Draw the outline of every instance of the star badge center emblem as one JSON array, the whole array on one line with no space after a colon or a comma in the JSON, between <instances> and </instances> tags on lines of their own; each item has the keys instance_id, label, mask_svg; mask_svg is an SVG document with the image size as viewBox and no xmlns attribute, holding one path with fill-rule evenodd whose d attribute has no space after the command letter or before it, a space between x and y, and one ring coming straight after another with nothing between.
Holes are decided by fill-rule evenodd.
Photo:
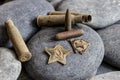
<instances>
[{"instance_id":1,"label":"star badge center emblem","mask_svg":"<svg viewBox=\"0 0 120 80\"><path fill-rule=\"evenodd\" d=\"M49 54L50 58L49 56L48 64L49 64L53 63L57 61L63 64L66 64L66 60L67 54L68 56L71 52L71 50L64 49L61 45L56 45L55 48L45 48L45 52Z\"/></svg>"}]
</instances>

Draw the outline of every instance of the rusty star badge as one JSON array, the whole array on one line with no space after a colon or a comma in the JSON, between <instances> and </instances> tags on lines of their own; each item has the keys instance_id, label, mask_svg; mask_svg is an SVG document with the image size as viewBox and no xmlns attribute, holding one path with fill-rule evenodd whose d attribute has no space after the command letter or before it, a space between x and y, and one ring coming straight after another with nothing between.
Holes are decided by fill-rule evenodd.
<instances>
[{"instance_id":1,"label":"rusty star badge","mask_svg":"<svg viewBox=\"0 0 120 80\"><path fill-rule=\"evenodd\" d=\"M49 56L48 64L49 64L53 63L57 61L63 64L66 64L66 56L71 53L71 50L64 49L61 45L56 45L55 48L45 48L45 52L49 54L50 58Z\"/></svg>"},{"instance_id":2,"label":"rusty star badge","mask_svg":"<svg viewBox=\"0 0 120 80\"><path fill-rule=\"evenodd\" d=\"M81 54L85 53L87 49L90 44L90 43L86 41L81 39L82 40L76 39L78 40L71 40L71 44L74 49L75 52L77 53L81 53Z\"/></svg>"}]
</instances>

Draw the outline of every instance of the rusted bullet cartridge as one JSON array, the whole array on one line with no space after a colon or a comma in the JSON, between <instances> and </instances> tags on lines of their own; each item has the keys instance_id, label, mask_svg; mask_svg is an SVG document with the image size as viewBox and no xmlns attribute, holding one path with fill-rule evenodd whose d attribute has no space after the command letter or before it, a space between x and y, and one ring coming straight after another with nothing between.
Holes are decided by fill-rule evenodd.
<instances>
[{"instance_id":1,"label":"rusted bullet cartridge","mask_svg":"<svg viewBox=\"0 0 120 80\"><path fill-rule=\"evenodd\" d=\"M5 23L5 27L6 25L8 35L12 43L14 48L15 48L16 53L20 61L23 62L30 60L32 56L25 43L19 31L15 25L14 25L13 21L9 19L9 21L8 19Z\"/></svg>"},{"instance_id":2,"label":"rusted bullet cartridge","mask_svg":"<svg viewBox=\"0 0 120 80\"><path fill-rule=\"evenodd\" d=\"M91 22L92 20L92 16L90 15L84 15L84 22Z\"/></svg>"},{"instance_id":3,"label":"rusted bullet cartridge","mask_svg":"<svg viewBox=\"0 0 120 80\"><path fill-rule=\"evenodd\" d=\"M90 22L92 20L92 16L88 14L84 14L77 12L71 12L72 15L80 17L81 16L85 17L84 18L84 21L82 22ZM49 15L65 15L66 12L62 11L52 11L47 14Z\"/></svg>"},{"instance_id":4,"label":"rusted bullet cartridge","mask_svg":"<svg viewBox=\"0 0 120 80\"><path fill-rule=\"evenodd\" d=\"M66 39L76 37L83 35L83 33L84 33L82 29L72 29L71 20L71 14L69 10L70 9L67 9L65 17L65 30L67 31L56 34L55 38L58 40Z\"/></svg>"},{"instance_id":5,"label":"rusted bullet cartridge","mask_svg":"<svg viewBox=\"0 0 120 80\"><path fill-rule=\"evenodd\" d=\"M48 16L39 15L37 18L37 25L40 26L50 26L59 25L63 25L65 22L65 15L46 15ZM71 15L71 18L72 24L79 23L81 23L85 21L85 17L80 15L77 16Z\"/></svg>"},{"instance_id":6,"label":"rusted bullet cartridge","mask_svg":"<svg viewBox=\"0 0 120 80\"><path fill-rule=\"evenodd\" d=\"M65 29L66 31L70 31L71 29L72 24L70 23L72 22L71 19L71 14L68 8L65 15Z\"/></svg>"},{"instance_id":7,"label":"rusted bullet cartridge","mask_svg":"<svg viewBox=\"0 0 120 80\"><path fill-rule=\"evenodd\" d=\"M66 12L64 11L52 11L47 14L49 15L65 15ZM79 15L83 15L83 14L76 12L71 12L71 14L76 16Z\"/></svg>"},{"instance_id":8,"label":"rusted bullet cartridge","mask_svg":"<svg viewBox=\"0 0 120 80\"><path fill-rule=\"evenodd\" d=\"M61 40L71 38L80 36L84 34L84 31L81 29L77 29L73 30L67 31L59 33L54 37L58 40Z\"/></svg>"}]
</instances>

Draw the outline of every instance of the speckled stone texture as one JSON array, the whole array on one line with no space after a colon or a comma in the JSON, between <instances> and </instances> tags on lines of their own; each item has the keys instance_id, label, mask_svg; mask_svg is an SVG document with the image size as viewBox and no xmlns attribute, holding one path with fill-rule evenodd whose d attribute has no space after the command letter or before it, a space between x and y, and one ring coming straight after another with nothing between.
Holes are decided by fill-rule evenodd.
<instances>
[{"instance_id":1,"label":"speckled stone texture","mask_svg":"<svg viewBox=\"0 0 120 80\"><path fill-rule=\"evenodd\" d=\"M63 0L46 0L49 2L55 7L53 8L56 8L60 5Z\"/></svg>"},{"instance_id":2,"label":"speckled stone texture","mask_svg":"<svg viewBox=\"0 0 120 80\"><path fill-rule=\"evenodd\" d=\"M26 72L23 68L21 72L21 73L18 79L16 80L33 80Z\"/></svg>"},{"instance_id":3,"label":"speckled stone texture","mask_svg":"<svg viewBox=\"0 0 120 80\"><path fill-rule=\"evenodd\" d=\"M64 0L58 8L57 10L66 10L68 8L72 10L72 11L76 11L78 12L91 14L93 18L92 22L87 25L89 25L94 28L100 28L107 27L107 26L116 22L119 20L120 20L120 15L119 17L120 11L120 1L118 0L105 0L107 1L103 0Z\"/></svg>"},{"instance_id":4,"label":"speckled stone texture","mask_svg":"<svg viewBox=\"0 0 120 80\"><path fill-rule=\"evenodd\" d=\"M105 55L104 60L108 63L116 67L120 68L120 24L117 24L113 25L104 29L98 30L97 32L99 33L103 40L105 47Z\"/></svg>"},{"instance_id":5,"label":"speckled stone texture","mask_svg":"<svg viewBox=\"0 0 120 80\"><path fill-rule=\"evenodd\" d=\"M21 71L21 62L19 62L16 58L15 53L9 49L1 47L0 48L0 80L17 80L18 77Z\"/></svg>"},{"instance_id":6,"label":"speckled stone texture","mask_svg":"<svg viewBox=\"0 0 120 80\"><path fill-rule=\"evenodd\" d=\"M16 26L17 26L21 33L25 41L27 41L35 32L36 34L37 29L36 22L35 20L38 15L46 15L49 11L54 10L51 4L45 0L16 0L18 1L13 1L6 3L5 4L0 6L0 46L5 46L9 47L11 46L9 42L9 40L7 36L4 24L5 21L10 18L11 19L13 20Z\"/></svg>"},{"instance_id":7,"label":"speckled stone texture","mask_svg":"<svg viewBox=\"0 0 120 80\"><path fill-rule=\"evenodd\" d=\"M104 62L102 62L102 63L98 69L97 71L97 75L100 74L106 73L114 71L118 71L120 70Z\"/></svg>"},{"instance_id":8,"label":"speckled stone texture","mask_svg":"<svg viewBox=\"0 0 120 80\"><path fill-rule=\"evenodd\" d=\"M120 71L114 71L116 72L111 72L99 75L96 76L89 80L120 80Z\"/></svg>"},{"instance_id":9,"label":"speckled stone texture","mask_svg":"<svg viewBox=\"0 0 120 80\"><path fill-rule=\"evenodd\" d=\"M51 27L43 29L34 36L28 43L28 47L30 50L33 56L31 60L29 62L25 63L24 68L25 66L26 70L30 75L32 77L36 80L84 80L91 77L96 74L95 72L101 63L102 60L104 55L104 48L103 43L101 39L97 33L93 30L90 28L86 26L81 24L82 25L77 25L76 28L82 28L84 31L85 32L83 36L75 38L73 39L83 39L89 41L91 45L89 47L85 54L82 55L78 53L79 54L76 54L74 53L72 48L69 42L69 40L62 40L58 41L54 40L54 36L59 32L60 32L64 31L64 27ZM48 54L46 54L44 50L45 48L46 47L51 48L55 46L55 45L59 44L65 48L68 49L72 50L72 52L71 54L67 56L67 64L65 65L61 65L60 63L56 62L52 64L48 65L47 62L49 57Z\"/></svg>"}]
</instances>

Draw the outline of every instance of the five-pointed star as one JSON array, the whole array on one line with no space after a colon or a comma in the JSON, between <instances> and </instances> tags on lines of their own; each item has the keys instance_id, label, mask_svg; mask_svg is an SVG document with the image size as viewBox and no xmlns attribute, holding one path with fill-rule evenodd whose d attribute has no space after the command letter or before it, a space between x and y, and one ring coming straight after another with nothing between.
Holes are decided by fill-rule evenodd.
<instances>
[{"instance_id":1,"label":"five-pointed star","mask_svg":"<svg viewBox=\"0 0 120 80\"><path fill-rule=\"evenodd\" d=\"M55 48L45 48L45 50L50 56L48 62L48 64L50 64L57 61L63 64L66 64L66 57L69 53L70 55L71 50L64 49L61 45L56 45Z\"/></svg>"}]
</instances>

